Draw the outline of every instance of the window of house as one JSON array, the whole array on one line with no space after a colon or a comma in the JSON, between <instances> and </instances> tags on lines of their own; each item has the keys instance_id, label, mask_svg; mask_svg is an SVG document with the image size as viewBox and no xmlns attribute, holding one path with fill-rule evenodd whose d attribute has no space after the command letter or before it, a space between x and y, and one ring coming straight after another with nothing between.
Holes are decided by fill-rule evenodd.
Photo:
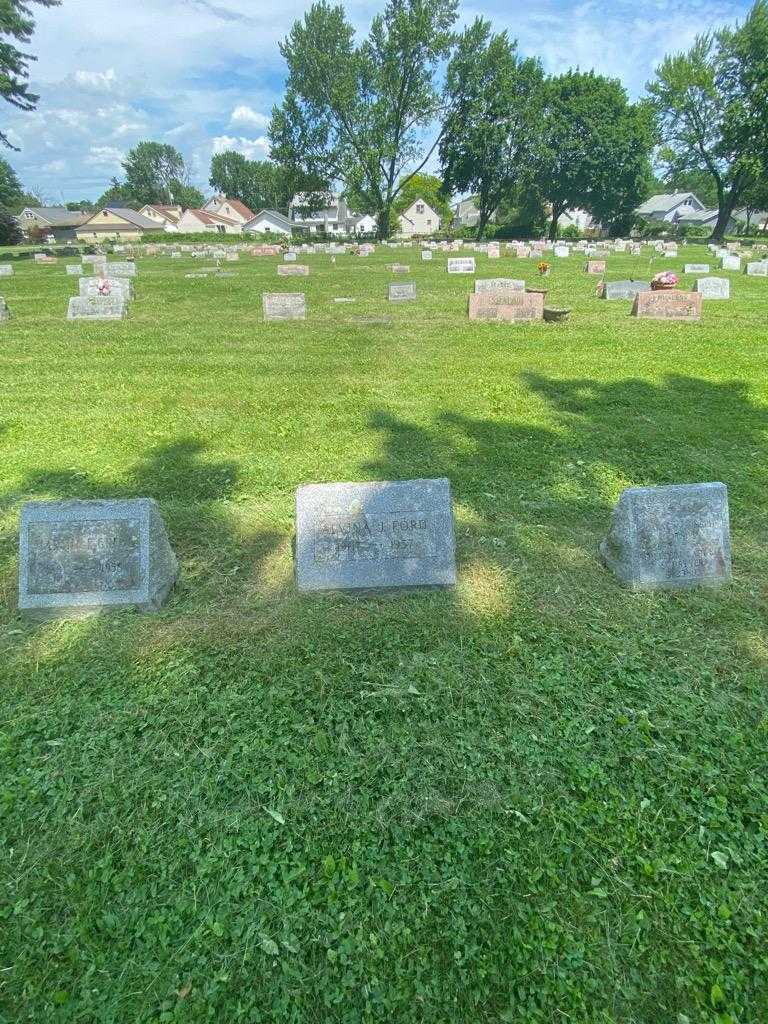
<instances>
[{"instance_id":1,"label":"window of house","mask_svg":"<svg viewBox=\"0 0 768 1024\"><path fill-rule=\"evenodd\" d=\"M423 214L424 212L424 204L419 203L418 205L417 203L416 210L417 214Z\"/></svg>"},{"instance_id":2,"label":"window of house","mask_svg":"<svg viewBox=\"0 0 768 1024\"><path fill-rule=\"evenodd\" d=\"M225 233L225 229L226 230L224 225L217 225L217 231L220 233Z\"/></svg>"},{"instance_id":3,"label":"window of house","mask_svg":"<svg viewBox=\"0 0 768 1024\"><path fill-rule=\"evenodd\" d=\"M426 222L429 227L432 223L432 220L428 218Z\"/></svg>"}]
</instances>

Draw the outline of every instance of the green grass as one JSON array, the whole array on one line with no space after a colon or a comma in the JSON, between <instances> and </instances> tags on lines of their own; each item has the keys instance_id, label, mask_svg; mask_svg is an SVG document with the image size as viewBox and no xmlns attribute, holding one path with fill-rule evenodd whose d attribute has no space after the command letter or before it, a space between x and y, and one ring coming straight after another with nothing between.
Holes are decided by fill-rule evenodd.
<instances>
[{"instance_id":1,"label":"green grass","mask_svg":"<svg viewBox=\"0 0 768 1024\"><path fill-rule=\"evenodd\" d=\"M409 1024L757 1024L768 1019L767 600L768 282L731 273L732 301L706 303L701 325L630 319L629 304L598 301L580 258L554 262L548 303L574 308L570 324L507 327L466 321L471 278L446 275L444 254L423 265L416 249L407 254L420 293L417 304L388 305L386 264L405 254L309 259L309 280L277 279L275 259L242 257L231 280L186 280L196 260L141 259L135 301L125 323L71 325L63 317L77 281L56 266L21 265L1 287L15 317L0 330L0 1021L245 1023L405 1021ZM460 578L456 591L383 599L299 598L292 579L293 491L302 482L449 476L455 497ZM150 496L159 501L183 574L160 615L119 614L32 626L15 611L18 513L25 499ZM595 557L615 500L625 485L721 480L730 488L735 581L726 590L636 595L621 590ZM262 324L261 292L305 288L310 308L306 323ZM638 277L709 256L692 246L676 261L610 257L609 278ZM535 261L478 258L478 276L536 276Z\"/></svg>"}]
</instances>

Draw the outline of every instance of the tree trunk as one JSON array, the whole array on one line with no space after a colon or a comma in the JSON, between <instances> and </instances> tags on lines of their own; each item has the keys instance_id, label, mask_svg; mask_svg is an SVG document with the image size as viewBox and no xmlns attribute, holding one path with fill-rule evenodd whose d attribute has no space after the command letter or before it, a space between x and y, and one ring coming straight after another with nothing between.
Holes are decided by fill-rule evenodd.
<instances>
[{"instance_id":1,"label":"tree trunk","mask_svg":"<svg viewBox=\"0 0 768 1024\"><path fill-rule=\"evenodd\" d=\"M390 225L390 217L392 205L392 201L388 201L381 210L378 211L377 228L376 236L378 241L385 241L391 236Z\"/></svg>"},{"instance_id":2,"label":"tree trunk","mask_svg":"<svg viewBox=\"0 0 768 1024\"><path fill-rule=\"evenodd\" d=\"M556 241L559 218L562 212L561 208L553 206L552 211L552 219L549 231L549 241Z\"/></svg>"},{"instance_id":3,"label":"tree trunk","mask_svg":"<svg viewBox=\"0 0 768 1024\"><path fill-rule=\"evenodd\" d=\"M489 219L489 213L485 210L481 208L478 221L476 238L479 242L483 238Z\"/></svg>"},{"instance_id":4,"label":"tree trunk","mask_svg":"<svg viewBox=\"0 0 768 1024\"><path fill-rule=\"evenodd\" d=\"M724 238L736 201L736 197L732 189L727 197L725 195L719 205L719 209L717 221L709 240L713 242L722 242Z\"/></svg>"}]
</instances>

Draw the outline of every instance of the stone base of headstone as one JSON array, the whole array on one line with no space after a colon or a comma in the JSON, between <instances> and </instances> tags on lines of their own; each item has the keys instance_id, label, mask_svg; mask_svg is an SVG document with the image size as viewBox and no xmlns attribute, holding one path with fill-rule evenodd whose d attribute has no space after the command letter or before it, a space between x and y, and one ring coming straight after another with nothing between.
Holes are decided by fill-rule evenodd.
<instances>
[{"instance_id":1,"label":"stone base of headstone","mask_svg":"<svg viewBox=\"0 0 768 1024\"><path fill-rule=\"evenodd\" d=\"M473 293L469 297L469 319L502 323L525 323L543 320L545 294L515 291L505 291Z\"/></svg>"}]
</instances>

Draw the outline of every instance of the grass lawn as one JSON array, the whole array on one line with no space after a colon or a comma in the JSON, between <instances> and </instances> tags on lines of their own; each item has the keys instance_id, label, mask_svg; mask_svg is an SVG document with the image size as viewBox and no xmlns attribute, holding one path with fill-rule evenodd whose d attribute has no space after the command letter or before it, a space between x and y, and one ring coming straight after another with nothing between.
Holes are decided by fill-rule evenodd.
<instances>
[{"instance_id":1,"label":"grass lawn","mask_svg":"<svg viewBox=\"0 0 768 1024\"><path fill-rule=\"evenodd\" d=\"M63 267L22 263L0 286L14 317L0 332L0 1022L326 1024L397 1020L411 1024L757 1024L768 1019L768 704L766 700L768 574L768 281L731 273L732 300L706 303L700 325L630 319L628 302L599 302L579 256L553 262L548 304L574 308L568 325L505 326L467 322L471 277L447 275L443 253L423 265L415 248L368 258L309 256L309 279L277 279L275 258L241 257L232 279L188 280L199 261L142 258L129 319L118 323L66 323L67 299L77 288ZM292 559L294 488L306 482L444 476L451 479L456 509L460 583L454 591L375 599L296 596ZM150 496L158 500L183 572L163 611L31 625L16 613L17 516L26 499ZM622 590L595 557L617 496L628 485L724 480L730 492L735 582L723 590L637 595ZM261 292L307 290L309 313L305 323L262 324ZM704 248L688 247L680 260L610 257L608 280L711 260ZM385 299L391 261L411 263L419 301L392 306ZM478 258L478 276L537 277L535 261Z\"/></svg>"}]
</instances>

